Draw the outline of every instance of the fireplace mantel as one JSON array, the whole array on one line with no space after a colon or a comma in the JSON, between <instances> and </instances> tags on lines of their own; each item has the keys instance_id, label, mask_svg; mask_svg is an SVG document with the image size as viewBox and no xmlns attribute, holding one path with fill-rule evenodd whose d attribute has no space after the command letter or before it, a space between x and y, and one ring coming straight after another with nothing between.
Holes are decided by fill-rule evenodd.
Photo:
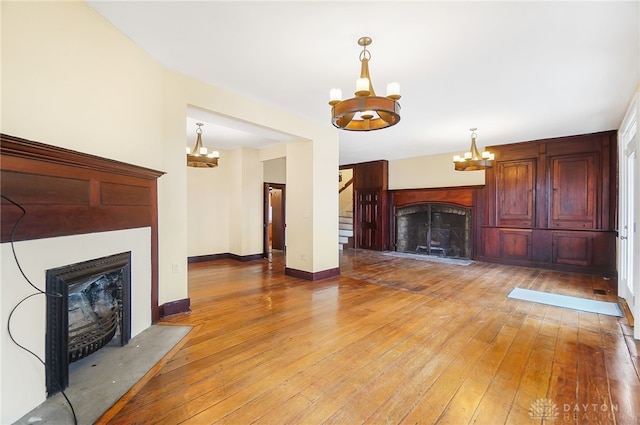
<instances>
[{"instance_id":1,"label":"fireplace mantel","mask_svg":"<svg viewBox=\"0 0 640 425\"><path fill-rule=\"evenodd\" d=\"M1 193L27 210L13 237L13 241L21 241L147 227L151 227L151 306L153 323L159 319L158 294L158 236L157 179L165 173L158 171L20 138L1 133L0 138L0 165ZM1 225L1 243L11 241L13 227L23 214L20 209L3 198L0 205Z\"/></svg>"},{"instance_id":2,"label":"fireplace mantel","mask_svg":"<svg viewBox=\"0 0 640 425\"><path fill-rule=\"evenodd\" d=\"M391 195L391 205L395 208L424 203L441 203L454 205L471 208L476 204L476 192L485 186L463 186L461 187L427 188L421 189L409 189L393 190L389 191Z\"/></svg>"}]
</instances>

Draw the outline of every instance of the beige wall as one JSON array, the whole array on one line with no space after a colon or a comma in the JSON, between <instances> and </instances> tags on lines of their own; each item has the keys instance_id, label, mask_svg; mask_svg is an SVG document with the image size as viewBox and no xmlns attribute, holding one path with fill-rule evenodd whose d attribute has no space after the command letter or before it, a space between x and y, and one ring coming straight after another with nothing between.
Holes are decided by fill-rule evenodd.
<instances>
[{"instance_id":1,"label":"beige wall","mask_svg":"<svg viewBox=\"0 0 640 425\"><path fill-rule=\"evenodd\" d=\"M287 219L287 267L309 272L316 272L338 267L338 253L337 249L338 231L337 211L338 199L333 179L338 166L338 132L329 125L321 126L240 97L232 93L174 73L168 79L168 86L181 88L182 103L173 98L173 104L187 104L217 114L228 116L294 136L298 140L252 153L245 148L242 154L230 152L235 160L247 170L234 170L235 176L242 176L240 180L229 181L225 184L247 191L241 199L229 195L230 228L241 232L234 234L230 229L230 243L228 252L250 255L262 252L262 187L263 171L261 161L286 156L286 176L297 176L287 181L286 215ZM183 115L181 123L183 134L179 142L179 149L184 152L185 119ZM248 220L239 226L235 221L239 212ZM239 202L251 207L251 211L239 206ZM184 158L179 157L180 164L184 168Z\"/></svg>"},{"instance_id":2,"label":"beige wall","mask_svg":"<svg viewBox=\"0 0 640 425\"><path fill-rule=\"evenodd\" d=\"M389 190L423 188L475 185L485 185L485 171L469 171L467 172L455 171L453 161L454 153L419 157L389 161Z\"/></svg>"},{"instance_id":3,"label":"beige wall","mask_svg":"<svg viewBox=\"0 0 640 425\"><path fill-rule=\"evenodd\" d=\"M2 2L2 109L1 132L8 134L155 169L162 169L161 128L164 71L159 65L81 2L58 3L50 2ZM109 232L22 242L16 245L24 271L37 287L45 289L45 273L48 269L125 251L132 250L132 271L134 298L133 336L150 325L150 229L134 229L120 232ZM44 368L32 356L21 350L9 340L5 325L1 327L0 342L0 423L10 423L44 400ZM44 358L44 297L34 297L17 309L11 332L26 346ZM1 244L2 284L0 288L0 315L2 323L6 325L10 311L23 296L33 292L18 272L8 244Z\"/></svg>"},{"instance_id":4,"label":"beige wall","mask_svg":"<svg viewBox=\"0 0 640 425\"><path fill-rule=\"evenodd\" d=\"M188 227L190 217L206 226L208 216L196 214L212 206L210 199L227 200L226 208L215 205L214 213L228 224L219 239L194 242L194 251L209 253L218 249L243 255L262 251L262 160L275 158L276 149L269 149L265 154L250 149L224 155L210 182L199 182L203 191L202 202L193 206L187 185L193 174L185 165L186 112L188 104L243 120L274 129L296 136L301 149L278 148L287 155L287 163L306 164L299 177L288 182L287 218L294 224L288 224L288 256L299 259L305 254L307 259L286 265L305 271L313 272L337 267L337 194L333 178L338 167L338 133L329 126L320 126L278 110L164 69L84 3L74 2L2 2L2 132L8 134L167 172L158 180L159 222L159 303L188 298L186 262L189 251L188 239L199 238L194 226ZM10 423L45 399L42 368L8 341L7 331L3 326L0 339L1 423ZM27 271L39 288L44 286L44 272L50 265L28 260L50 257L50 249L56 250L56 267L76 261L78 254L64 244L43 248L37 240L20 244ZM12 266L7 244L3 244L0 316L4 324L17 294L12 284L21 285L21 279ZM14 330L16 335L29 341L43 339L42 302L24 309L28 319ZM100 247L112 247L123 241L137 249L139 236L112 239L113 235L92 234L83 239L83 254L95 256ZM136 253L136 270L143 285L150 285L150 262ZM224 174L239 176L237 194L233 196L225 181L215 180ZM15 370L30 370L21 378ZM36 344L33 348L42 355L42 347ZM238 241L233 248L228 241Z\"/></svg>"},{"instance_id":5,"label":"beige wall","mask_svg":"<svg viewBox=\"0 0 640 425\"><path fill-rule=\"evenodd\" d=\"M245 148L229 150L220 150L221 155L218 168L187 168L188 250L188 257L215 254L230 253L242 256L262 253L262 223L263 219L262 204L262 185L263 181L262 162L258 160L258 150Z\"/></svg>"},{"instance_id":6,"label":"beige wall","mask_svg":"<svg viewBox=\"0 0 640 425\"><path fill-rule=\"evenodd\" d=\"M347 169L341 170L342 176L342 181L338 185L339 191L342 186L346 188L339 193L339 212L340 216L348 216L349 214L353 214L353 183L345 187L346 183L353 178L353 171L352 167Z\"/></svg>"},{"instance_id":7,"label":"beige wall","mask_svg":"<svg viewBox=\"0 0 640 425\"><path fill-rule=\"evenodd\" d=\"M225 150L218 149L221 155L218 167L212 169L187 167L187 221L188 235L187 239L188 247L188 257L229 252L229 196L227 181L231 170L239 165L232 160L232 156Z\"/></svg>"},{"instance_id":8,"label":"beige wall","mask_svg":"<svg viewBox=\"0 0 640 425\"><path fill-rule=\"evenodd\" d=\"M264 182L282 184L286 184L286 158L283 157L265 161L263 163L264 169L263 178Z\"/></svg>"}]
</instances>

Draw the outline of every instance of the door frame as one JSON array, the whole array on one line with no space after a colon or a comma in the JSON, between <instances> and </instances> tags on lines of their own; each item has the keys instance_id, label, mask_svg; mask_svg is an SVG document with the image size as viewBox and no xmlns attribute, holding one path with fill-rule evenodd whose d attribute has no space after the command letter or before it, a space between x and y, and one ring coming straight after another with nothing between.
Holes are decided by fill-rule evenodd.
<instances>
[{"instance_id":1,"label":"door frame","mask_svg":"<svg viewBox=\"0 0 640 425\"><path fill-rule=\"evenodd\" d=\"M286 184L264 182L263 185L263 258L270 259L269 238L269 218L270 196L270 188L280 189L282 192L282 231L284 242L284 250L286 253Z\"/></svg>"},{"instance_id":2,"label":"door frame","mask_svg":"<svg viewBox=\"0 0 640 425\"><path fill-rule=\"evenodd\" d=\"M619 245L618 256L619 277L618 282L618 295L626 301L635 322L640 321L640 232L638 228L640 219L640 198L637 194L640 184L640 136L638 132L638 121L640 113L640 94L636 94L620 128L618 139L619 151L619 176L618 241ZM640 326L634 326L634 339L640 339ZM635 157L630 166L629 157Z\"/></svg>"}]
</instances>

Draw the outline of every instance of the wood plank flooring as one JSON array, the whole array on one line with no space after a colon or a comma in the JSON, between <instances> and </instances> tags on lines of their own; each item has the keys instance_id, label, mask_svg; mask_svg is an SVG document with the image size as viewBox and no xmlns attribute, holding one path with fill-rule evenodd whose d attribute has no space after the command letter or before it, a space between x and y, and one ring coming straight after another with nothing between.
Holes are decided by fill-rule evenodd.
<instances>
[{"instance_id":1,"label":"wood plank flooring","mask_svg":"<svg viewBox=\"0 0 640 425\"><path fill-rule=\"evenodd\" d=\"M388 256L378 252L349 250L340 254L341 276L313 283L285 276L282 257L244 263L228 260L191 264L189 270L189 293L193 311L165 319L160 324L194 325L194 330L178 346L97 423L117 424L601 424L640 425L640 344L632 338L632 328L628 318L618 318L542 305L506 298L514 286L616 302L616 282L601 277L473 262L467 266ZM604 289L608 295L595 295L593 289Z\"/></svg>"}]
</instances>

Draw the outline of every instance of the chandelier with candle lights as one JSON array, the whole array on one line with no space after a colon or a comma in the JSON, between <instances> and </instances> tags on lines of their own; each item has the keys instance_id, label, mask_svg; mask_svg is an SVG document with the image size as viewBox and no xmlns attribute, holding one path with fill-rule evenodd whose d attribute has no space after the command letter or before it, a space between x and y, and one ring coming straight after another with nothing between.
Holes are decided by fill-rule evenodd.
<instances>
[{"instance_id":1,"label":"chandelier with candle lights","mask_svg":"<svg viewBox=\"0 0 640 425\"><path fill-rule=\"evenodd\" d=\"M187 158L187 166L200 168L207 167L212 168L218 166L218 160L220 156L219 151L214 151L208 152L207 148L202 145L202 129L203 123L195 123L199 127L196 129L197 137L196 143L193 150L188 147L186 148Z\"/></svg>"},{"instance_id":2,"label":"chandelier with candle lights","mask_svg":"<svg viewBox=\"0 0 640 425\"><path fill-rule=\"evenodd\" d=\"M453 159L456 171L467 171L484 170L493 167L494 154L486 150L480 153L476 145L476 132L477 128L470 128L471 134L471 149L463 155L456 155Z\"/></svg>"},{"instance_id":3,"label":"chandelier with candle lights","mask_svg":"<svg viewBox=\"0 0 640 425\"><path fill-rule=\"evenodd\" d=\"M360 77L356 83L355 97L343 100L341 89L331 89L329 103L332 107L331 113L333 125L340 129L355 131L370 131L389 127L398 123L400 119L400 87L398 83L388 83L386 97L376 96L369 73L368 65L371 55L367 48L372 42L372 38L364 36L359 39L358 43L363 49L359 56L361 63L361 70Z\"/></svg>"}]
</instances>

